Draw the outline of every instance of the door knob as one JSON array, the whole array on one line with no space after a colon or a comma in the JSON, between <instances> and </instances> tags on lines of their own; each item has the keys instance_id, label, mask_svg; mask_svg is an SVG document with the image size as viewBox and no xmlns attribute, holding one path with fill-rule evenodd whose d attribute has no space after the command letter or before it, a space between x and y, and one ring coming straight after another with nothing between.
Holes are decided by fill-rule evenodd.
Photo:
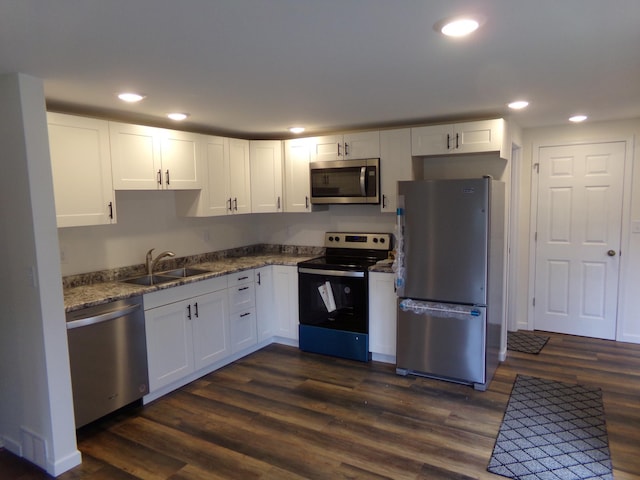
<instances>
[{"instance_id":1,"label":"door knob","mask_svg":"<svg viewBox=\"0 0 640 480\"><path fill-rule=\"evenodd\" d=\"M616 254L617 253L613 250L608 250L607 255L611 257L615 256Z\"/></svg>"}]
</instances>

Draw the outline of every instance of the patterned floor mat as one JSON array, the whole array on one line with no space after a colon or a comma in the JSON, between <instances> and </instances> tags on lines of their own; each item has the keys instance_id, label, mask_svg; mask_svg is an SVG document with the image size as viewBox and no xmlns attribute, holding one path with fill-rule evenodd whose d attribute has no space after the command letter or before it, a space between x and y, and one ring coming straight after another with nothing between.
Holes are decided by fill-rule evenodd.
<instances>
[{"instance_id":1,"label":"patterned floor mat","mask_svg":"<svg viewBox=\"0 0 640 480\"><path fill-rule=\"evenodd\" d=\"M514 385L487 471L516 480L528 480L541 479L558 480L613 479L602 399L602 393L600 389L568 384L540 378L518 375Z\"/></svg>"},{"instance_id":2,"label":"patterned floor mat","mask_svg":"<svg viewBox=\"0 0 640 480\"><path fill-rule=\"evenodd\" d=\"M512 332L510 330L507 334L507 346L508 350L516 351L525 353L538 354L546 344L550 337L538 335L529 332L521 331Z\"/></svg>"}]
</instances>

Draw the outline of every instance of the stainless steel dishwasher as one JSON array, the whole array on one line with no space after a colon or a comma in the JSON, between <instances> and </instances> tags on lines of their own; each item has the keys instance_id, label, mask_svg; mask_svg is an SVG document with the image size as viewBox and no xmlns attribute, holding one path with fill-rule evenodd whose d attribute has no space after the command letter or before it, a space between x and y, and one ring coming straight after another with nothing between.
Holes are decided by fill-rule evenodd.
<instances>
[{"instance_id":1,"label":"stainless steel dishwasher","mask_svg":"<svg viewBox=\"0 0 640 480\"><path fill-rule=\"evenodd\" d=\"M148 392L148 374L143 304L140 296L116 301L67 313L66 317L76 426L78 428L139 399Z\"/></svg>"}]
</instances>

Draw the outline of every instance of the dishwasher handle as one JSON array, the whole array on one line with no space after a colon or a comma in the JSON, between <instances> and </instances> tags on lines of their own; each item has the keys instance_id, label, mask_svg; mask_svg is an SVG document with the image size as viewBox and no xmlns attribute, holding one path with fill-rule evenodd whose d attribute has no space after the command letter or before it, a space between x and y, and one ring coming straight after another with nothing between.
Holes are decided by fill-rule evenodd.
<instances>
[{"instance_id":1,"label":"dishwasher handle","mask_svg":"<svg viewBox=\"0 0 640 480\"><path fill-rule=\"evenodd\" d=\"M86 326L108 321L114 319L128 315L141 307L141 304L137 303L137 304L127 306L123 308L120 308L96 315L67 322L67 330L73 329Z\"/></svg>"}]
</instances>

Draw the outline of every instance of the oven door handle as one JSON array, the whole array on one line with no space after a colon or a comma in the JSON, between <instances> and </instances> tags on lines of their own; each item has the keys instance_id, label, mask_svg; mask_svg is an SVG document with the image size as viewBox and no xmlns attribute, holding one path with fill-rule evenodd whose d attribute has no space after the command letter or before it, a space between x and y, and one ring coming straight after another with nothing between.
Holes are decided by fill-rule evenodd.
<instances>
[{"instance_id":1,"label":"oven door handle","mask_svg":"<svg viewBox=\"0 0 640 480\"><path fill-rule=\"evenodd\" d=\"M365 272L361 271L343 271L339 270L317 269L311 269L302 267L298 267L298 272L307 274L329 276L347 277L358 278L365 278Z\"/></svg>"}]
</instances>

